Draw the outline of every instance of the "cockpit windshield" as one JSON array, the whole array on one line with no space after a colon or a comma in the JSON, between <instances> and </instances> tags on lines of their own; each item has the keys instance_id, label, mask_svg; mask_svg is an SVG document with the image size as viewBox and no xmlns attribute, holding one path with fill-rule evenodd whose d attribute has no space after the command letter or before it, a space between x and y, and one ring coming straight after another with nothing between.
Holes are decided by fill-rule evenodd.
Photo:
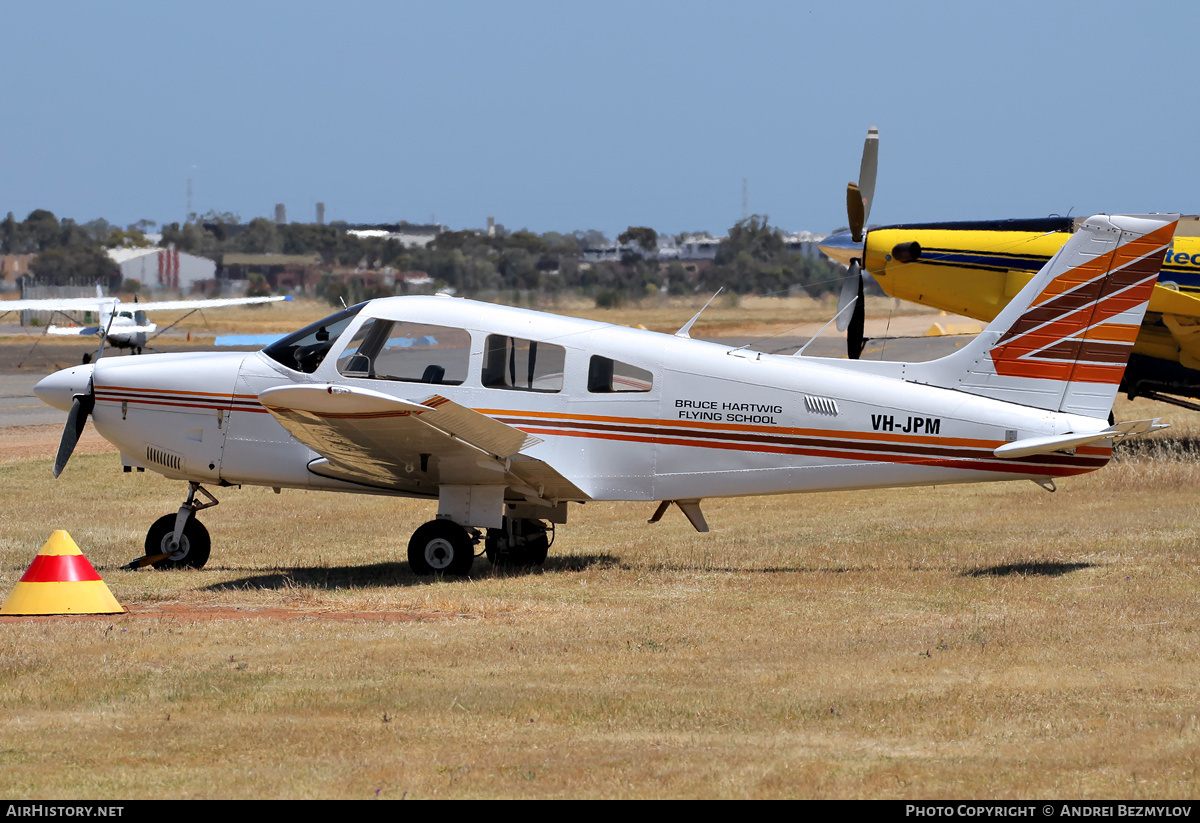
<instances>
[{"instance_id":1,"label":"cockpit windshield","mask_svg":"<svg viewBox=\"0 0 1200 823\"><path fill-rule=\"evenodd\" d=\"M316 371L336 340L367 303L360 303L343 310L272 343L263 349L263 353L290 369L310 374Z\"/></svg>"}]
</instances>

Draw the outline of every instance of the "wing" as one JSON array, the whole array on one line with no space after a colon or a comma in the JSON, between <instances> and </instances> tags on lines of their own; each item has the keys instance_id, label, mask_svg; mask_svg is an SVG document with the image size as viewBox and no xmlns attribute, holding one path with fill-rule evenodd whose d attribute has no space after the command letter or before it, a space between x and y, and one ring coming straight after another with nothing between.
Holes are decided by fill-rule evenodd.
<instances>
[{"instance_id":1,"label":"wing","mask_svg":"<svg viewBox=\"0 0 1200 823\"><path fill-rule=\"evenodd\" d=\"M577 486L544 462L520 453L541 440L438 395L416 403L367 389L331 385L281 386L261 393L258 400L295 438L324 457L309 466L314 473L346 481L434 497L440 485L505 485L507 498L550 502L590 499Z\"/></svg>"},{"instance_id":2,"label":"wing","mask_svg":"<svg viewBox=\"0 0 1200 823\"><path fill-rule=\"evenodd\" d=\"M0 314L13 311L94 311L98 312L109 311L118 303L132 311L159 311L199 309L238 305L258 304L292 300L290 296L269 296L265 297L223 298L149 302L145 303L122 303L117 298L106 297L22 299L0 301Z\"/></svg>"},{"instance_id":3,"label":"wing","mask_svg":"<svg viewBox=\"0 0 1200 823\"><path fill-rule=\"evenodd\" d=\"M15 311L61 311L65 312L82 311L88 311L99 312L109 310L119 301L112 298L85 297L87 298L51 298L6 300L0 301L0 314Z\"/></svg>"},{"instance_id":4,"label":"wing","mask_svg":"<svg viewBox=\"0 0 1200 823\"><path fill-rule=\"evenodd\" d=\"M170 310L182 310L212 308L227 306L257 304L284 301L290 301L292 297L278 296L267 297L227 298L201 299L151 302L131 304L127 303L123 304L126 308L148 312Z\"/></svg>"}]
</instances>

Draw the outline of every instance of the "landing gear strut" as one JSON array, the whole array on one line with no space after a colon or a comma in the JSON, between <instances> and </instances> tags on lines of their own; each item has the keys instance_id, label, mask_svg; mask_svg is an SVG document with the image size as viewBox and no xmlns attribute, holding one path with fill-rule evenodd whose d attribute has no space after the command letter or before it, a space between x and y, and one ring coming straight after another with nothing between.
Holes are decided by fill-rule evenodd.
<instances>
[{"instance_id":1,"label":"landing gear strut","mask_svg":"<svg viewBox=\"0 0 1200 823\"><path fill-rule=\"evenodd\" d=\"M207 530L195 517L196 512L215 506L220 502L198 483L190 482L187 498L176 513L162 516L149 528L145 543L145 556L129 563L123 568L132 569L148 565L158 569L202 568L208 560L211 544ZM197 493L208 499L204 502L197 502L196 497Z\"/></svg>"}]
</instances>

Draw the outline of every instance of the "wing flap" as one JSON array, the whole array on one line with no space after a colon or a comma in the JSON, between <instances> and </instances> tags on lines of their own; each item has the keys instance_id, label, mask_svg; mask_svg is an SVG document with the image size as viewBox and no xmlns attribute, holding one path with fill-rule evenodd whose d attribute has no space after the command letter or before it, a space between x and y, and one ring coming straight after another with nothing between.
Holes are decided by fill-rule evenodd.
<instances>
[{"instance_id":1,"label":"wing flap","mask_svg":"<svg viewBox=\"0 0 1200 823\"><path fill-rule=\"evenodd\" d=\"M435 395L420 403L429 410L422 415L422 421L443 431L455 438L469 443L500 458L508 458L542 441L541 439L461 405L439 395Z\"/></svg>"}]
</instances>

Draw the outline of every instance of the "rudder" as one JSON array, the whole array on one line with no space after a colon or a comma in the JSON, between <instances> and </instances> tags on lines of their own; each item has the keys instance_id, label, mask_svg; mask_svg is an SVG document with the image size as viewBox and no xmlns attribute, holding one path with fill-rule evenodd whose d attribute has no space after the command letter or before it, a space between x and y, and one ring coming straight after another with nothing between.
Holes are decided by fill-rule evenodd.
<instances>
[{"instance_id":1,"label":"rudder","mask_svg":"<svg viewBox=\"0 0 1200 823\"><path fill-rule=\"evenodd\" d=\"M1096 216L1085 221L1071 238L976 339L953 355L912 368L911 379L1042 409L1106 418L1109 414L1168 246L1173 237L1179 215Z\"/></svg>"}]
</instances>

